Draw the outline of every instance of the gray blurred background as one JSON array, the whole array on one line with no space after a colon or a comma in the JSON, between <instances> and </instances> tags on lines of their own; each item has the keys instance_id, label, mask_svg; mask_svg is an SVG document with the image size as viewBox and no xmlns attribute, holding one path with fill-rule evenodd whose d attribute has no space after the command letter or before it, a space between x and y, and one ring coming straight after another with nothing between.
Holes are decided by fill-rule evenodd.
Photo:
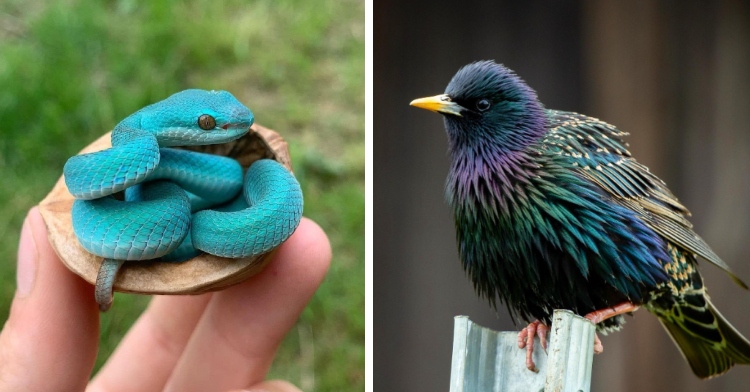
<instances>
[{"instance_id":1,"label":"gray blurred background","mask_svg":"<svg viewBox=\"0 0 750 392\"><path fill-rule=\"evenodd\" d=\"M442 116L407 106L411 99L441 93L454 73L464 64L481 59L494 59L512 68L533 87L546 107L580 112L597 117L630 133L631 153L664 180L693 214L695 228L746 282L750 279L750 56L750 4L742 1L553 1L495 2L433 0L429 2L378 0L374 8L374 203L374 385L378 391L443 391L448 389L454 315L468 315L479 324L501 330L517 330L503 307L496 312L476 297L457 259L451 214L443 198L443 187L449 164ZM642 309L629 319L623 331L603 338L604 353L595 357L592 391L750 391L750 366L736 367L725 376L703 382L696 378L654 316ZM702 270L713 302L744 335L750 337L750 293L740 290L722 273L704 262Z\"/></svg>"}]
</instances>

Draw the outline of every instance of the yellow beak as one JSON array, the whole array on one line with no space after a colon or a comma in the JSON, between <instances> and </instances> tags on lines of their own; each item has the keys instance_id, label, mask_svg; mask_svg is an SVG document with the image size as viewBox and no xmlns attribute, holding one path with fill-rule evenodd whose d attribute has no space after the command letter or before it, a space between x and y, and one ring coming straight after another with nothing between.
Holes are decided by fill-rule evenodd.
<instances>
[{"instance_id":1,"label":"yellow beak","mask_svg":"<svg viewBox=\"0 0 750 392\"><path fill-rule=\"evenodd\" d=\"M461 112L464 108L452 101L450 97L446 94L423 98L413 100L409 105L439 113L455 115L455 116L462 117Z\"/></svg>"}]
</instances>

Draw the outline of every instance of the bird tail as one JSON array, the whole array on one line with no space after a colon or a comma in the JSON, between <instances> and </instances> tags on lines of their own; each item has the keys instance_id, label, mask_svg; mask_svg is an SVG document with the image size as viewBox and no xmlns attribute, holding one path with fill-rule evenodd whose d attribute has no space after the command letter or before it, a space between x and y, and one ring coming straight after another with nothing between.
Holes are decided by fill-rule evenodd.
<instances>
[{"instance_id":1,"label":"bird tail","mask_svg":"<svg viewBox=\"0 0 750 392\"><path fill-rule=\"evenodd\" d=\"M750 364L750 342L743 336L723 317L705 295L699 295L703 298L688 298L687 302L675 303L668 312L659 312L657 316L690 365L695 375L701 378L708 378L726 373L734 364ZM696 293L691 295L696 296L700 294Z\"/></svg>"}]
</instances>

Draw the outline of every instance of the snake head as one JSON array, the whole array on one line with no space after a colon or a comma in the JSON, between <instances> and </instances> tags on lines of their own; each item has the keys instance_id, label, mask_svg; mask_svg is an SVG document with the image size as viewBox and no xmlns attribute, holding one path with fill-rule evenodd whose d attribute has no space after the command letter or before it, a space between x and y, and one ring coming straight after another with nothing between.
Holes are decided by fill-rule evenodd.
<instances>
[{"instance_id":1,"label":"snake head","mask_svg":"<svg viewBox=\"0 0 750 392\"><path fill-rule=\"evenodd\" d=\"M232 141L246 134L254 121L254 117L251 111L227 91L212 91L191 89L179 92L161 101L143 108L125 120L121 124L128 127L138 128L151 132L155 135L160 146L178 146L216 144Z\"/></svg>"}]
</instances>

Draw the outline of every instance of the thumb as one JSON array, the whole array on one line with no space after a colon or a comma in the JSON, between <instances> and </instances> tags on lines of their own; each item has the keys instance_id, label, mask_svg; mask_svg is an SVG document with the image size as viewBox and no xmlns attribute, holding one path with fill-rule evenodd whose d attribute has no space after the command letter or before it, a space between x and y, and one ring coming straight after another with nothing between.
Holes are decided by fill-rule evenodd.
<instances>
[{"instance_id":1,"label":"thumb","mask_svg":"<svg viewBox=\"0 0 750 392\"><path fill-rule=\"evenodd\" d=\"M22 228L17 261L17 288L12 304L9 317L0 333L0 390L84 390L91 372L96 355L98 340L98 314L91 285L68 270L61 262L49 244L45 224L36 206L28 214Z\"/></svg>"}]
</instances>

